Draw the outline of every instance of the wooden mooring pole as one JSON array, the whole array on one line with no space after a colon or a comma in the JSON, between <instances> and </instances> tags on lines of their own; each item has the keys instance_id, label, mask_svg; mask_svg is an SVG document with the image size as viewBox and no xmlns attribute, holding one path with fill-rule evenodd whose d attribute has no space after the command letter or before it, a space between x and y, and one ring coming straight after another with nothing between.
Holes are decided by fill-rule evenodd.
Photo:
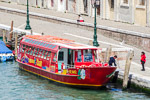
<instances>
[{"instance_id":1,"label":"wooden mooring pole","mask_svg":"<svg viewBox=\"0 0 150 100\"><path fill-rule=\"evenodd\" d=\"M13 35L13 20L11 23L11 28L10 32L9 39L11 42Z\"/></svg>"},{"instance_id":2,"label":"wooden mooring pole","mask_svg":"<svg viewBox=\"0 0 150 100\"><path fill-rule=\"evenodd\" d=\"M112 46L110 45L108 49L107 47L106 54L106 61L104 62L109 62L110 57L112 52Z\"/></svg>"},{"instance_id":3,"label":"wooden mooring pole","mask_svg":"<svg viewBox=\"0 0 150 100\"><path fill-rule=\"evenodd\" d=\"M19 34L15 33L15 59L17 56L17 52L18 40L18 35Z\"/></svg>"},{"instance_id":4,"label":"wooden mooring pole","mask_svg":"<svg viewBox=\"0 0 150 100\"><path fill-rule=\"evenodd\" d=\"M126 89L128 84L128 79L130 67L132 59L134 55L134 52L130 50L128 53L126 60L125 70L124 73L123 84L123 88Z\"/></svg>"},{"instance_id":5,"label":"wooden mooring pole","mask_svg":"<svg viewBox=\"0 0 150 100\"><path fill-rule=\"evenodd\" d=\"M3 41L6 45L6 32L7 31L3 30Z\"/></svg>"}]
</instances>

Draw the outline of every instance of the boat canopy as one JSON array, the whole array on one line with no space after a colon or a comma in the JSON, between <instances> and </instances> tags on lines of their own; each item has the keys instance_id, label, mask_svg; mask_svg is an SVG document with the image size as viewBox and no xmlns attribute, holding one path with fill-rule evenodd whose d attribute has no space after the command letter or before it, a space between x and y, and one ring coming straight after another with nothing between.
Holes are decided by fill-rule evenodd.
<instances>
[{"instance_id":1,"label":"boat canopy","mask_svg":"<svg viewBox=\"0 0 150 100\"><path fill-rule=\"evenodd\" d=\"M55 36L45 35L44 36L40 35L26 35L24 39L22 40L22 44L23 43L36 46L47 49L51 51L53 51L51 50L57 51L59 47L62 48L66 48L75 50L86 49L99 49L96 47L87 45L79 43L77 43L72 40L65 39L56 37Z\"/></svg>"},{"instance_id":2,"label":"boat canopy","mask_svg":"<svg viewBox=\"0 0 150 100\"><path fill-rule=\"evenodd\" d=\"M8 48L6 46L4 42L2 41L0 41L0 54L4 54L11 53L13 52Z\"/></svg>"}]
</instances>

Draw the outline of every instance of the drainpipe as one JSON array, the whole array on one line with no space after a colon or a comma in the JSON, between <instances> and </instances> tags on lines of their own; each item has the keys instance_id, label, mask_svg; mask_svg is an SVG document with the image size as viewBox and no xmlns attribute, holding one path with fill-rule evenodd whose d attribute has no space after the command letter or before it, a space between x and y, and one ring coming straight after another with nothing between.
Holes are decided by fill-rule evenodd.
<instances>
[{"instance_id":1,"label":"drainpipe","mask_svg":"<svg viewBox=\"0 0 150 100\"><path fill-rule=\"evenodd\" d=\"M146 26L150 27L148 26L150 26L149 19L149 8L150 4L149 6L149 0L147 0L146 3Z\"/></svg>"}]
</instances>

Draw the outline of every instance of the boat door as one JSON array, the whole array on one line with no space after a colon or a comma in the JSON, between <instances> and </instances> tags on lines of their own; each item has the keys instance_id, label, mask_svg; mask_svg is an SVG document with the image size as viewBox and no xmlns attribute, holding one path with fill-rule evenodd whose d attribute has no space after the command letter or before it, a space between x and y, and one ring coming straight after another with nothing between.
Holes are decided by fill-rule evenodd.
<instances>
[{"instance_id":1,"label":"boat door","mask_svg":"<svg viewBox=\"0 0 150 100\"><path fill-rule=\"evenodd\" d=\"M68 63L68 49L64 48L62 48L58 53L58 61L57 59L58 63L58 71L61 71L61 66L63 62L66 67Z\"/></svg>"}]
</instances>

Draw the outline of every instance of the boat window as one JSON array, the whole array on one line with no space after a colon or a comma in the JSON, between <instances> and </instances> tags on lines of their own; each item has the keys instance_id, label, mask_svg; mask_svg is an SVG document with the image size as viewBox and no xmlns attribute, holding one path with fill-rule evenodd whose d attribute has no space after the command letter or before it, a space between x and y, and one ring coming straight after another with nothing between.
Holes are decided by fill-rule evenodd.
<instances>
[{"instance_id":1,"label":"boat window","mask_svg":"<svg viewBox=\"0 0 150 100\"><path fill-rule=\"evenodd\" d=\"M29 45L27 54L30 54L31 48Z\"/></svg>"},{"instance_id":2,"label":"boat window","mask_svg":"<svg viewBox=\"0 0 150 100\"><path fill-rule=\"evenodd\" d=\"M39 48L37 48L35 55L37 58L39 53Z\"/></svg>"},{"instance_id":3,"label":"boat window","mask_svg":"<svg viewBox=\"0 0 150 100\"><path fill-rule=\"evenodd\" d=\"M32 40L30 41L28 42L31 43L32 43L33 40Z\"/></svg>"},{"instance_id":4,"label":"boat window","mask_svg":"<svg viewBox=\"0 0 150 100\"><path fill-rule=\"evenodd\" d=\"M49 60L51 53L49 50L47 60Z\"/></svg>"},{"instance_id":5,"label":"boat window","mask_svg":"<svg viewBox=\"0 0 150 100\"><path fill-rule=\"evenodd\" d=\"M43 50L41 58L45 57L44 56L45 50Z\"/></svg>"},{"instance_id":6,"label":"boat window","mask_svg":"<svg viewBox=\"0 0 150 100\"><path fill-rule=\"evenodd\" d=\"M33 39L32 44L35 42Z\"/></svg>"},{"instance_id":7,"label":"boat window","mask_svg":"<svg viewBox=\"0 0 150 100\"><path fill-rule=\"evenodd\" d=\"M55 52L53 59L54 62L56 62L56 56L57 56Z\"/></svg>"},{"instance_id":8,"label":"boat window","mask_svg":"<svg viewBox=\"0 0 150 100\"><path fill-rule=\"evenodd\" d=\"M44 59L48 58L47 57L47 55L48 51L45 51Z\"/></svg>"},{"instance_id":9,"label":"boat window","mask_svg":"<svg viewBox=\"0 0 150 100\"><path fill-rule=\"evenodd\" d=\"M37 44L38 42L37 41L33 44Z\"/></svg>"},{"instance_id":10,"label":"boat window","mask_svg":"<svg viewBox=\"0 0 150 100\"><path fill-rule=\"evenodd\" d=\"M22 50L22 45L20 45L20 54Z\"/></svg>"},{"instance_id":11,"label":"boat window","mask_svg":"<svg viewBox=\"0 0 150 100\"><path fill-rule=\"evenodd\" d=\"M23 43L22 49L22 53L24 53L25 47L25 45Z\"/></svg>"},{"instance_id":12,"label":"boat window","mask_svg":"<svg viewBox=\"0 0 150 100\"><path fill-rule=\"evenodd\" d=\"M39 52L38 57L40 57L42 53L42 49L40 49Z\"/></svg>"},{"instance_id":13,"label":"boat window","mask_svg":"<svg viewBox=\"0 0 150 100\"><path fill-rule=\"evenodd\" d=\"M99 62L100 60L99 55L97 54L99 54L97 50L94 50L93 54L94 52L94 56L95 62Z\"/></svg>"},{"instance_id":14,"label":"boat window","mask_svg":"<svg viewBox=\"0 0 150 100\"><path fill-rule=\"evenodd\" d=\"M83 50L84 60L84 62L93 62L92 54L92 50L88 49L89 50Z\"/></svg>"},{"instance_id":15,"label":"boat window","mask_svg":"<svg viewBox=\"0 0 150 100\"><path fill-rule=\"evenodd\" d=\"M50 45L48 44L44 47L48 47Z\"/></svg>"},{"instance_id":16,"label":"boat window","mask_svg":"<svg viewBox=\"0 0 150 100\"><path fill-rule=\"evenodd\" d=\"M53 49L57 46L52 46L54 47L50 47Z\"/></svg>"},{"instance_id":17,"label":"boat window","mask_svg":"<svg viewBox=\"0 0 150 100\"><path fill-rule=\"evenodd\" d=\"M37 45L40 45L41 41L40 43L39 41Z\"/></svg>"},{"instance_id":18,"label":"boat window","mask_svg":"<svg viewBox=\"0 0 150 100\"><path fill-rule=\"evenodd\" d=\"M32 55L34 48L32 47L30 54L31 55Z\"/></svg>"},{"instance_id":19,"label":"boat window","mask_svg":"<svg viewBox=\"0 0 150 100\"><path fill-rule=\"evenodd\" d=\"M77 58L77 62L82 62L81 54L81 50L78 50L78 51L77 55L78 53Z\"/></svg>"},{"instance_id":20,"label":"boat window","mask_svg":"<svg viewBox=\"0 0 150 100\"><path fill-rule=\"evenodd\" d=\"M41 46L45 43L41 43L40 46Z\"/></svg>"},{"instance_id":21,"label":"boat window","mask_svg":"<svg viewBox=\"0 0 150 100\"><path fill-rule=\"evenodd\" d=\"M29 42L30 40L31 39L26 39L25 42Z\"/></svg>"},{"instance_id":22,"label":"boat window","mask_svg":"<svg viewBox=\"0 0 150 100\"><path fill-rule=\"evenodd\" d=\"M58 61L64 61L64 52L62 51L60 51L58 57Z\"/></svg>"},{"instance_id":23,"label":"boat window","mask_svg":"<svg viewBox=\"0 0 150 100\"><path fill-rule=\"evenodd\" d=\"M36 50L36 48L34 48L33 56L35 56Z\"/></svg>"},{"instance_id":24,"label":"boat window","mask_svg":"<svg viewBox=\"0 0 150 100\"><path fill-rule=\"evenodd\" d=\"M28 51L28 46L26 46L25 52L27 55Z\"/></svg>"},{"instance_id":25,"label":"boat window","mask_svg":"<svg viewBox=\"0 0 150 100\"><path fill-rule=\"evenodd\" d=\"M46 46L47 44L46 43L42 46Z\"/></svg>"},{"instance_id":26,"label":"boat window","mask_svg":"<svg viewBox=\"0 0 150 100\"><path fill-rule=\"evenodd\" d=\"M54 45L50 45L49 48L50 48Z\"/></svg>"}]
</instances>

